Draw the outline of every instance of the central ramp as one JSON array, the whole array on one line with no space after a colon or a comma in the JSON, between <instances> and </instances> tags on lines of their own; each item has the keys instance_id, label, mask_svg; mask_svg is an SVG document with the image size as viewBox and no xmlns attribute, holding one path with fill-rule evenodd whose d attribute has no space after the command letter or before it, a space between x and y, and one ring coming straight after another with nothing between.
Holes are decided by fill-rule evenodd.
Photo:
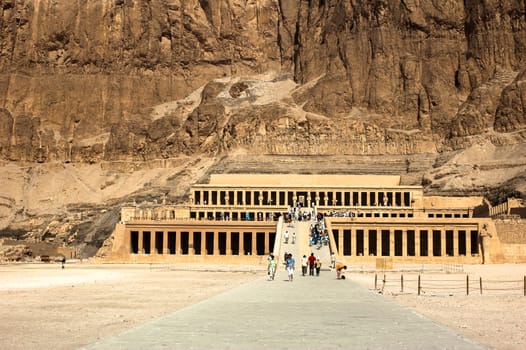
<instances>
[{"instance_id":1,"label":"central ramp","mask_svg":"<svg viewBox=\"0 0 526 350\"><path fill-rule=\"evenodd\" d=\"M451 330L387 299L360 287L350 280L336 280L334 272L323 271L319 277L296 275L293 282L288 282L285 270L279 269L274 281L268 281L262 273L262 278L207 300L173 313L163 318L136 327L116 336L85 347L90 350L117 349L300 349L468 349L484 349L484 347L462 337Z\"/></svg>"}]
</instances>

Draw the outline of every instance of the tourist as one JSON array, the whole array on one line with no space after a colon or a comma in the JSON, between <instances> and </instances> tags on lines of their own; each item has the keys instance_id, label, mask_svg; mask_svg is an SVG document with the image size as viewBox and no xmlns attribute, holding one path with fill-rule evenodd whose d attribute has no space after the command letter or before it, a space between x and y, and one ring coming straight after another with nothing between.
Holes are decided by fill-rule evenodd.
<instances>
[{"instance_id":1,"label":"tourist","mask_svg":"<svg viewBox=\"0 0 526 350\"><path fill-rule=\"evenodd\" d=\"M292 244L295 244L296 236L296 234L294 230L292 233Z\"/></svg>"},{"instance_id":2,"label":"tourist","mask_svg":"<svg viewBox=\"0 0 526 350\"><path fill-rule=\"evenodd\" d=\"M284 243L287 244L288 244L289 235L288 230L286 230L284 236Z\"/></svg>"},{"instance_id":3,"label":"tourist","mask_svg":"<svg viewBox=\"0 0 526 350\"><path fill-rule=\"evenodd\" d=\"M319 258L316 261L315 266L316 272L316 276L318 276L319 278L322 263L321 262Z\"/></svg>"},{"instance_id":4,"label":"tourist","mask_svg":"<svg viewBox=\"0 0 526 350\"><path fill-rule=\"evenodd\" d=\"M302 272L302 276L305 276L307 272L308 260L306 256L307 255L303 255L302 259L301 260Z\"/></svg>"},{"instance_id":5,"label":"tourist","mask_svg":"<svg viewBox=\"0 0 526 350\"><path fill-rule=\"evenodd\" d=\"M331 269L334 269L335 267L336 257L334 252L332 252L331 257Z\"/></svg>"},{"instance_id":6,"label":"tourist","mask_svg":"<svg viewBox=\"0 0 526 350\"><path fill-rule=\"evenodd\" d=\"M309 274L310 276L314 276L314 273L316 257L315 258L314 253L311 253L311 254L308 259L309 267Z\"/></svg>"},{"instance_id":7,"label":"tourist","mask_svg":"<svg viewBox=\"0 0 526 350\"><path fill-rule=\"evenodd\" d=\"M293 277L295 265L295 261L292 256L293 255L289 253L288 256L286 267L288 275L288 280L292 282L293 281Z\"/></svg>"},{"instance_id":8,"label":"tourist","mask_svg":"<svg viewBox=\"0 0 526 350\"><path fill-rule=\"evenodd\" d=\"M339 262L337 262L335 266L336 267L337 279L345 279L345 277L343 274L344 270L347 270L347 266Z\"/></svg>"},{"instance_id":9,"label":"tourist","mask_svg":"<svg viewBox=\"0 0 526 350\"><path fill-rule=\"evenodd\" d=\"M62 269L64 269L65 268L66 258L63 256L61 260L62 265Z\"/></svg>"},{"instance_id":10,"label":"tourist","mask_svg":"<svg viewBox=\"0 0 526 350\"><path fill-rule=\"evenodd\" d=\"M270 258L268 264L268 279L270 280L274 280L275 273L276 271L276 267L277 263L275 258L274 257L272 253L270 256Z\"/></svg>"}]
</instances>

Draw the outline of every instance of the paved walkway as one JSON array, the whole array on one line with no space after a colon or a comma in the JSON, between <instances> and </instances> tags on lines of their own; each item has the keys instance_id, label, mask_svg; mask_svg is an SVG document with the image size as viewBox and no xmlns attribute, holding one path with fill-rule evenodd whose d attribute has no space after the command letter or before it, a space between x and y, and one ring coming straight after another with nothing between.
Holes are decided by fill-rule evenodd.
<instances>
[{"instance_id":1,"label":"paved walkway","mask_svg":"<svg viewBox=\"0 0 526 350\"><path fill-rule=\"evenodd\" d=\"M349 280L335 280L335 272L323 271L319 277L311 276L302 277L299 268L293 282L287 282L285 271L280 267L274 281L267 281L264 277L212 298L129 330L116 336L85 347L92 350L109 349L300 349L482 349L485 348L459 336L449 329L425 318L379 295L365 289Z\"/></svg>"}]
</instances>

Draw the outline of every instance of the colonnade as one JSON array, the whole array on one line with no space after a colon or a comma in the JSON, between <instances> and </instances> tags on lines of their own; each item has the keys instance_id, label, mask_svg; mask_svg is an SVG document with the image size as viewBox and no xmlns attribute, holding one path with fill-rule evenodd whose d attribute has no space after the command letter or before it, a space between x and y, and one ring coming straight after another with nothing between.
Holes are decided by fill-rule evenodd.
<instances>
[{"instance_id":1,"label":"colonnade","mask_svg":"<svg viewBox=\"0 0 526 350\"><path fill-rule=\"evenodd\" d=\"M339 254L350 256L397 256L406 257L410 256L443 257L473 256L479 254L478 238L479 234L476 227L459 228L455 227L448 228L424 227L416 227L412 229L403 228L369 227L354 227L346 229L341 227L332 229L333 238L337 245Z\"/></svg>"},{"instance_id":2,"label":"colonnade","mask_svg":"<svg viewBox=\"0 0 526 350\"><path fill-rule=\"evenodd\" d=\"M187 228L183 229L173 230L132 229L128 229L126 234L129 240L129 248L131 254L155 254L178 255L268 255L272 250L276 237L275 229L271 231L265 228L258 229L257 231L247 230L222 230L209 227L205 230L199 230Z\"/></svg>"},{"instance_id":3,"label":"colonnade","mask_svg":"<svg viewBox=\"0 0 526 350\"><path fill-rule=\"evenodd\" d=\"M413 196L412 192L398 189L386 190L373 189L349 190L336 189L332 190L314 190L310 189L296 190L246 189L247 190L231 189L228 188L222 189L213 188L215 189L194 189L191 194L190 200L193 205L204 205L217 206L234 205L269 206L273 205L280 206L311 206L314 204L318 206L387 206L410 207L412 202Z\"/></svg>"}]
</instances>

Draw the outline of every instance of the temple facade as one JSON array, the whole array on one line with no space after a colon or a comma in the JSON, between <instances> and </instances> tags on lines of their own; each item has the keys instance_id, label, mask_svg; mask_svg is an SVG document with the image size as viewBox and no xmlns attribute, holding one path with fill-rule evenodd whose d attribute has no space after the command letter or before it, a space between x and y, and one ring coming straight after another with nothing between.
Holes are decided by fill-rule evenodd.
<instances>
[{"instance_id":1,"label":"temple facade","mask_svg":"<svg viewBox=\"0 0 526 350\"><path fill-rule=\"evenodd\" d=\"M331 251L348 262L371 262L380 257L386 257L398 262L419 263L486 263L526 261L524 235L519 234L518 243L509 246L499 238L499 227L504 227L501 219L494 219L498 214L480 197L457 197L425 196L422 186L401 185L399 176L367 175L213 174L207 183L192 185L186 203L174 205L164 202L129 205L121 209L121 219L112 236L112 249L105 259L135 262L204 262L227 263L264 263L268 253L278 251L286 219L305 221L309 218L322 217L329 238ZM310 234L307 229L299 234Z\"/></svg>"}]
</instances>

